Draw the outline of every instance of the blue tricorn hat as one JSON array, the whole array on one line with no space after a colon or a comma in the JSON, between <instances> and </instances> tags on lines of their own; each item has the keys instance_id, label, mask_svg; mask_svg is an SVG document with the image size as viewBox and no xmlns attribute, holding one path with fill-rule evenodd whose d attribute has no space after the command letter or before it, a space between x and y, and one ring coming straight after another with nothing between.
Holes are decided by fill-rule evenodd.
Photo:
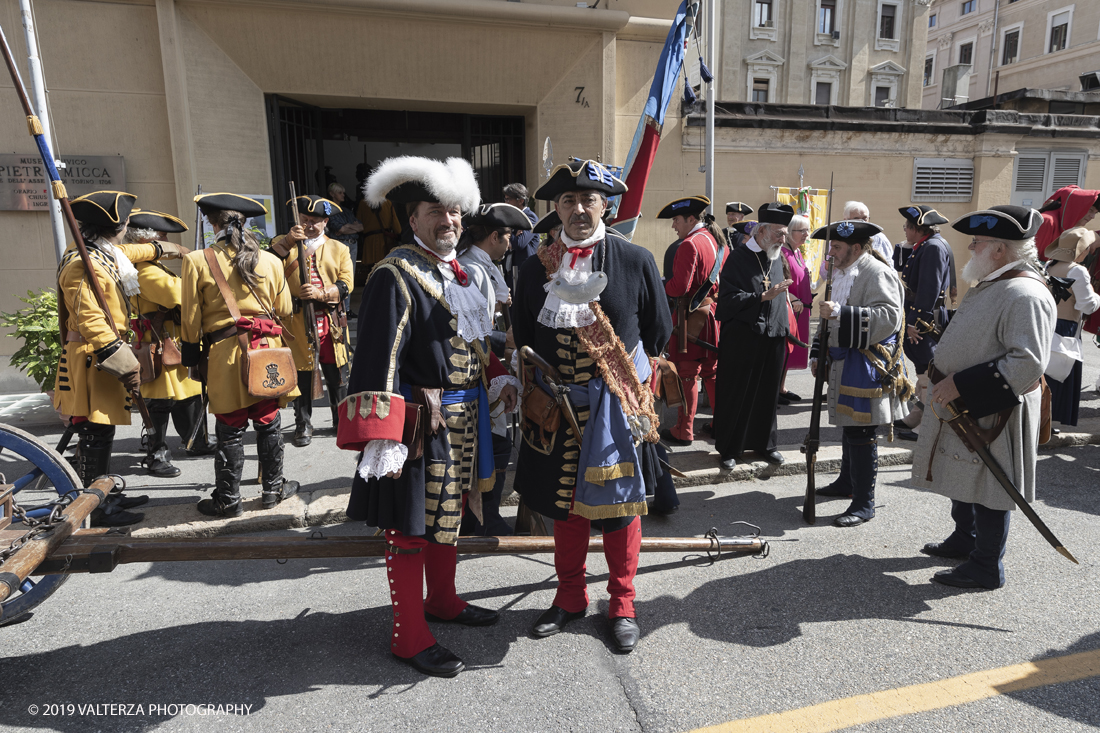
<instances>
[{"instance_id":1,"label":"blue tricorn hat","mask_svg":"<svg viewBox=\"0 0 1100 733\"><path fill-rule=\"evenodd\" d=\"M624 194L627 190L627 185L600 163L592 160L577 160L557 166L550 175L549 180L535 192L535 199L550 201L567 192L589 190L596 191L609 197Z\"/></svg>"}]
</instances>

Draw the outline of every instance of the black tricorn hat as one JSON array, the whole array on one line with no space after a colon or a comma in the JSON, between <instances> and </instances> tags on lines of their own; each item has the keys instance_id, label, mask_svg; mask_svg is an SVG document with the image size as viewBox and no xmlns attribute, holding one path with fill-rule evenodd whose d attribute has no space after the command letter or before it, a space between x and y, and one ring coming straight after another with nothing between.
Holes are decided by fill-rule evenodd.
<instances>
[{"instance_id":1,"label":"black tricorn hat","mask_svg":"<svg viewBox=\"0 0 1100 733\"><path fill-rule=\"evenodd\" d=\"M221 211L236 211L248 218L267 214L267 210L260 202L244 196L232 193L211 193L194 197L195 202L202 209Z\"/></svg>"},{"instance_id":2,"label":"black tricorn hat","mask_svg":"<svg viewBox=\"0 0 1100 733\"><path fill-rule=\"evenodd\" d=\"M910 205L912 206L899 208L899 212L904 218L912 223L916 226L928 227L943 224L948 222L948 220L931 207L922 205Z\"/></svg>"},{"instance_id":3,"label":"black tricorn hat","mask_svg":"<svg viewBox=\"0 0 1100 733\"><path fill-rule=\"evenodd\" d=\"M748 235L750 234L750 229L755 227L759 222L755 220L742 220L731 225L731 228L740 233Z\"/></svg>"},{"instance_id":4,"label":"black tricorn hat","mask_svg":"<svg viewBox=\"0 0 1100 733\"><path fill-rule=\"evenodd\" d=\"M963 233L1013 241L1024 240L1035 236L1042 224L1042 215L1037 211L1029 207L1003 205L994 206L989 209L969 213L952 223L953 228Z\"/></svg>"},{"instance_id":5,"label":"black tricorn hat","mask_svg":"<svg viewBox=\"0 0 1100 733\"><path fill-rule=\"evenodd\" d=\"M130 213L129 226L134 228L151 230L162 233L180 233L188 230L188 226L179 218L160 212L135 209Z\"/></svg>"},{"instance_id":6,"label":"black tricorn hat","mask_svg":"<svg viewBox=\"0 0 1100 733\"><path fill-rule=\"evenodd\" d=\"M702 195L690 196L675 200L666 205L657 215L657 219L671 219L678 215L692 215L698 217L705 209L711 205L710 199Z\"/></svg>"},{"instance_id":7,"label":"black tricorn hat","mask_svg":"<svg viewBox=\"0 0 1100 733\"><path fill-rule=\"evenodd\" d=\"M533 232L537 234L547 234L553 229L562 225L560 217L555 210L552 210L536 223L533 228Z\"/></svg>"},{"instance_id":8,"label":"black tricorn hat","mask_svg":"<svg viewBox=\"0 0 1100 733\"><path fill-rule=\"evenodd\" d=\"M79 221L88 224L102 226L110 226L125 223L132 210L137 199L135 195L129 193L116 191L97 191L78 197L70 202L74 217Z\"/></svg>"},{"instance_id":9,"label":"black tricorn hat","mask_svg":"<svg viewBox=\"0 0 1100 733\"><path fill-rule=\"evenodd\" d=\"M494 229L503 227L524 230L532 230L532 225L530 220L522 210L509 204L502 203L483 204L474 211L463 217L463 227L479 225Z\"/></svg>"},{"instance_id":10,"label":"black tricorn hat","mask_svg":"<svg viewBox=\"0 0 1100 733\"><path fill-rule=\"evenodd\" d=\"M577 160L557 166L550 175L549 180L536 191L534 197L540 200L553 200L560 195L570 191L593 190L608 196L620 195L627 191L626 183L615 177L602 163L591 160Z\"/></svg>"},{"instance_id":11,"label":"black tricorn hat","mask_svg":"<svg viewBox=\"0 0 1100 733\"><path fill-rule=\"evenodd\" d=\"M733 212L745 215L751 214L754 210L751 206L741 202L728 202L726 205L725 212L729 213Z\"/></svg>"},{"instance_id":12,"label":"black tricorn hat","mask_svg":"<svg viewBox=\"0 0 1100 733\"><path fill-rule=\"evenodd\" d=\"M766 224L778 224L784 226L789 224L795 213L793 207L789 205L772 202L761 204L757 212L759 222Z\"/></svg>"},{"instance_id":13,"label":"black tricorn hat","mask_svg":"<svg viewBox=\"0 0 1100 733\"><path fill-rule=\"evenodd\" d=\"M860 221L845 220L839 222L835 222L825 227L820 227L811 234L811 239L824 240L835 240L844 242L848 244L859 244L870 241L874 235L883 231L881 227L872 223Z\"/></svg>"},{"instance_id":14,"label":"black tricorn hat","mask_svg":"<svg viewBox=\"0 0 1100 733\"><path fill-rule=\"evenodd\" d=\"M326 218L330 217L334 213L343 211L336 203L322 197L314 195L301 195L293 199L286 202L288 206L296 202L298 211L301 214L317 217Z\"/></svg>"}]
</instances>

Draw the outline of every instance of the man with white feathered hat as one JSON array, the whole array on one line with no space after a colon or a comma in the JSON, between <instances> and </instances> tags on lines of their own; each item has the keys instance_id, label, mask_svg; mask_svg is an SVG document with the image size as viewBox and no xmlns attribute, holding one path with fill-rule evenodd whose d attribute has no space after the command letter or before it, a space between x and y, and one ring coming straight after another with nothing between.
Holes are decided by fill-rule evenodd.
<instances>
[{"instance_id":1,"label":"man with white feathered hat","mask_svg":"<svg viewBox=\"0 0 1100 733\"><path fill-rule=\"evenodd\" d=\"M498 612L465 603L455 591L456 543L464 507L480 514L480 492L494 488L494 465L489 418L490 403L500 398L509 412L517 405L517 384L491 352L488 338L492 331L486 300L455 256L463 212L473 211L481 201L471 165L458 157L442 161L408 156L385 160L365 182L366 201L373 207L387 200L407 209L414 242L394 249L374 267L363 291L357 350L352 363L347 397L339 405L338 447L360 452L359 466L353 481L347 515L384 529L388 586L394 615L389 647L395 657L430 676L452 677L464 669L464 661L435 641L425 620L483 627L497 622ZM424 429L404 434L417 412Z\"/></svg>"}]
</instances>

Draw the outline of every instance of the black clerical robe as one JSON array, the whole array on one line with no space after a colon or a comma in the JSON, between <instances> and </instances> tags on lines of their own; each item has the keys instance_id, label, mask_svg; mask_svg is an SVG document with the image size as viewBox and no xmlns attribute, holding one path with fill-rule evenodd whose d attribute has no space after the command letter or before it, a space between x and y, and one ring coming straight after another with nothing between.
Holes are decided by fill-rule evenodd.
<instances>
[{"instance_id":1,"label":"black clerical robe","mask_svg":"<svg viewBox=\"0 0 1100 733\"><path fill-rule=\"evenodd\" d=\"M717 309L717 317L721 324L714 424L716 448L724 458L739 457L746 450L769 451L777 449L777 426L776 415L785 355L785 342L789 329L786 298L782 295L770 301L762 301L761 296L769 287L784 280L782 256L770 261L752 238L743 246L731 249L721 273Z\"/></svg>"}]
</instances>

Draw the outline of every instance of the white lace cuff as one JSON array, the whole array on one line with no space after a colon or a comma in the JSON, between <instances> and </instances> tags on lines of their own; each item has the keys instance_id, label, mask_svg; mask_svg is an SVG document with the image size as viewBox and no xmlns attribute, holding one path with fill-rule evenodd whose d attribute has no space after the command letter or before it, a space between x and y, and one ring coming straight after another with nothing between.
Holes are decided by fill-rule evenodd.
<instances>
[{"instance_id":1,"label":"white lace cuff","mask_svg":"<svg viewBox=\"0 0 1100 733\"><path fill-rule=\"evenodd\" d=\"M507 386L515 386L517 393L521 391L521 385L517 377L509 375L501 375L492 379L488 391L488 399L491 404L499 399L501 391ZM517 398L517 403L511 412L518 412L519 406L519 402Z\"/></svg>"},{"instance_id":2,"label":"white lace cuff","mask_svg":"<svg viewBox=\"0 0 1100 733\"><path fill-rule=\"evenodd\" d=\"M365 481L373 477L383 477L388 473L400 471L408 456L408 447L398 441L390 440L374 440L367 443L358 466L358 473Z\"/></svg>"}]
</instances>

